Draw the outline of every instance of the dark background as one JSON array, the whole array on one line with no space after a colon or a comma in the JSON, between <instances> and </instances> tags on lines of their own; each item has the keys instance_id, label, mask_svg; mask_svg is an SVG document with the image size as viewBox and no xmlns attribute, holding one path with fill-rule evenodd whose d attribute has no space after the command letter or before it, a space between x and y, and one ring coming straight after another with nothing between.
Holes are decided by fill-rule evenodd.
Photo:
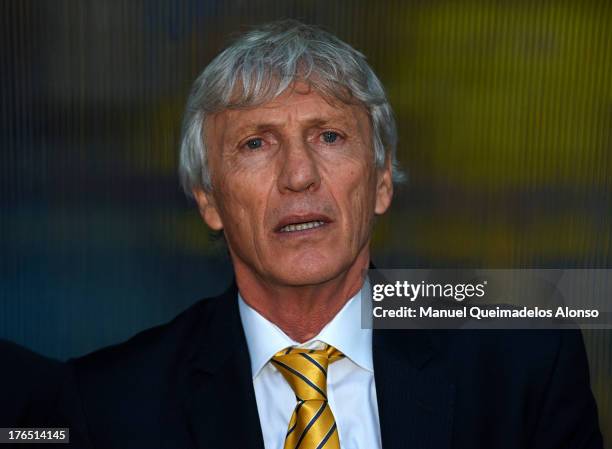
<instances>
[{"instance_id":1,"label":"dark background","mask_svg":"<svg viewBox=\"0 0 612 449\"><path fill-rule=\"evenodd\" d=\"M379 267L611 268L612 253L612 9L609 1L312 1L0 0L0 336L61 360L121 341L138 331L169 319L201 297L217 294L228 284L232 272L223 248L211 240L194 207L180 194L176 173L181 114L192 81L233 34L269 20L290 17L322 25L365 53L386 87L397 116L400 134L399 156L410 180L397 194L391 213L379 220L374 241L374 260ZM593 330L584 332L604 431L612 437L612 330Z\"/></svg>"}]
</instances>

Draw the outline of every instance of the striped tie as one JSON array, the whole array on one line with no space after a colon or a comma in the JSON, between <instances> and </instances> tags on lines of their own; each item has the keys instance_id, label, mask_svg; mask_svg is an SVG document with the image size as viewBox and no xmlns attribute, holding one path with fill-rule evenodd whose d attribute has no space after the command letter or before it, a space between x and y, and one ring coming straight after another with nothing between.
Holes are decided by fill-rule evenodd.
<instances>
[{"instance_id":1,"label":"striped tie","mask_svg":"<svg viewBox=\"0 0 612 449\"><path fill-rule=\"evenodd\" d=\"M294 391L298 402L291 417L283 449L340 449L339 439L334 416L328 403L327 396L327 369L329 364L345 356L329 344L323 350L291 348L278 352L271 360L282 374Z\"/></svg>"}]
</instances>

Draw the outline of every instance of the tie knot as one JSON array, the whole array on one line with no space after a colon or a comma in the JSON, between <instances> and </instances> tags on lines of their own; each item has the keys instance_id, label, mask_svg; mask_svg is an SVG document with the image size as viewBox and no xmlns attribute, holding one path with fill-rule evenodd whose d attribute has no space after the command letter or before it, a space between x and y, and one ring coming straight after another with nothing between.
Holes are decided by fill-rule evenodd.
<instances>
[{"instance_id":1,"label":"tie knot","mask_svg":"<svg viewBox=\"0 0 612 449\"><path fill-rule=\"evenodd\" d=\"M277 353L272 357L272 361L290 385L295 393L299 401L314 400L327 400L327 372L329 364L344 357L343 354L331 345L327 345L324 349L319 350L298 348L288 348Z\"/></svg>"}]
</instances>

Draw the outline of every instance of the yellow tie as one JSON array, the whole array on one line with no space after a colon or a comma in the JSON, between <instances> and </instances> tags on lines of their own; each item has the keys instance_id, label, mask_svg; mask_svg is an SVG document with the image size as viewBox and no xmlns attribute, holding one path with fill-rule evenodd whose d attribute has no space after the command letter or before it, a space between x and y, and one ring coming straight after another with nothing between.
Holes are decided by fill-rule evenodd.
<instances>
[{"instance_id":1,"label":"yellow tie","mask_svg":"<svg viewBox=\"0 0 612 449\"><path fill-rule=\"evenodd\" d=\"M329 344L323 350L289 348L279 352L272 358L272 362L282 374L294 391L298 402L291 417L283 449L340 449L339 439L334 416L328 403L327 396L327 369L329 364L345 356Z\"/></svg>"}]
</instances>

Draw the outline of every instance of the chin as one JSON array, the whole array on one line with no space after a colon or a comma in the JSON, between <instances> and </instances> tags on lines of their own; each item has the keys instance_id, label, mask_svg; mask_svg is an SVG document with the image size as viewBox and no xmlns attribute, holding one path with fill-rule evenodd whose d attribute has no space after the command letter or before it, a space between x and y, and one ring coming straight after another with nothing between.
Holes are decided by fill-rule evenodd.
<instances>
[{"instance_id":1,"label":"chin","mask_svg":"<svg viewBox=\"0 0 612 449\"><path fill-rule=\"evenodd\" d=\"M280 259L277 268L277 278L284 284L296 286L314 285L326 282L340 275L346 267L339 258L324 257L320 257L302 258L297 261L285 262Z\"/></svg>"}]
</instances>

